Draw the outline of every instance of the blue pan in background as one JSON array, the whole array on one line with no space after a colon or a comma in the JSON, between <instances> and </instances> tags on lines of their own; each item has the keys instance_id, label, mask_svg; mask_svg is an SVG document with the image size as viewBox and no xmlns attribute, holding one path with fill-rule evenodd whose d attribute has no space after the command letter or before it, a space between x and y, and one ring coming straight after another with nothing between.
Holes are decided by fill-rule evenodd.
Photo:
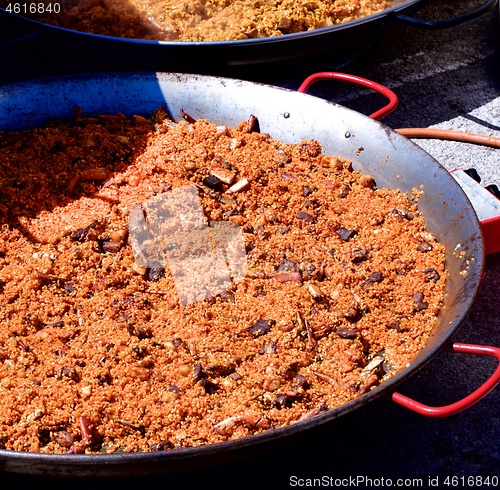
<instances>
[{"instance_id":1,"label":"blue pan in background","mask_svg":"<svg viewBox=\"0 0 500 490\"><path fill-rule=\"evenodd\" d=\"M292 69L296 71L300 63L310 63L312 59L327 59L330 64L341 66L365 51L378 37L399 22L408 22L422 27L436 29L452 27L477 18L496 5L499 0L488 0L475 10L451 19L431 22L410 17L423 4L424 0L399 0L391 7L379 13L342 24L310 31L273 37L231 41L205 42L175 42L142 40L104 36L61 28L10 13L0 7L0 44L7 52L10 46L36 41L47 60L53 58L69 73L126 70L167 71L232 76L247 79L256 79L264 74L277 73ZM19 33L3 39L2 32L7 32L7 27Z\"/></svg>"}]
</instances>

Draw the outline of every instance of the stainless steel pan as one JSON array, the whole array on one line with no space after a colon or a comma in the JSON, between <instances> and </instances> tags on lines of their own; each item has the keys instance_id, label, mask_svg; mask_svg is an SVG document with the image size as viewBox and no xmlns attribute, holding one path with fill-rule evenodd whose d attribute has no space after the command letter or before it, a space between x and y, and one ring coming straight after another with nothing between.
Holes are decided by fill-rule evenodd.
<instances>
[{"instance_id":1,"label":"stainless steel pan","mask_svg":"<svg viewBox=\"0 0 500 490\"><path fill-rule=\"evenodd\" d=\"M271 446L288 437L333 420L385 394L397 401L412 406L412 402L394 392L396 386L434 357L448 342L466 316L479 289L485 255L480 224L468 199L450 174L432 157L406 138L377 121L351 110L306 94L246 81L197 75L157 73L88 75L30 81L0 87L0 130L19 130L44 123L47 119L72 117L75 104L83 109L85 114L115 113L120 110L128 115L149 113L165 104L173 119L179 120L181 108L196 118L208 118L216 123L234 126L252 114L258 117L261 131L289 143L314 138L322 144L325 153L335 154L353 161L355 167L373 175L378 185L409 192L415 187L424 189L419 205L427 220L429 230L446 245L448 276L445 301L435 331L424 349L414 358L409 366L376 389L344 405L313 418L293 425L244 439L200 447L148 453L97 455L57 455L13 452L0 449L0 470L36 474L67 476L120 476L170 471L206 465L213 461L256 450L262 445ZM475 402L500 380L500 368L475 394L459 404L461 409ZM456 345L455 350L490 355L500 358L500 348ZM459 408L455 406L433 415L455 413Z\"/></svg>"}]
</instances>

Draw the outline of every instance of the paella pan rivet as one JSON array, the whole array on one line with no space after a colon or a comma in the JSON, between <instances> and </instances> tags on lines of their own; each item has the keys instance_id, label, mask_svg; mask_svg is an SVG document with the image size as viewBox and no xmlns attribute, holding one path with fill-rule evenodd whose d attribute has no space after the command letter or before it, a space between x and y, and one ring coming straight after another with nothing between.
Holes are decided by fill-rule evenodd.
<instances>
[{"instance_id":1,"label":"paella pan rivet","mask_svg":"<svg viewBox=\"0 0 500 490\"><path fill-rule=\"evenodd\" d=\"M288 118L290 117L290 113L289 112L285 112L283 115L283 117L287 119Z\"/></svg>"}]
</instances>

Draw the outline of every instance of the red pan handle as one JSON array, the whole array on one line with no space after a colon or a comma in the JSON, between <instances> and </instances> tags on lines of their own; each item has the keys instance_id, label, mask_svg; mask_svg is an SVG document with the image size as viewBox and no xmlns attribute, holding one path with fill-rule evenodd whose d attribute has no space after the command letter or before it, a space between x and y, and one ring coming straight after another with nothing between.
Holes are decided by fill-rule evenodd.
<instances>
[{"instance_id":1,"label":"red pan handle","mask_svg":"<svg viewBox=\"0 0 500 490\"><path fill-rule=\"evenodd\" d=\"M471 394L459 401L449 405L436 407L423 404L396 392L391 395L391 399L396 403L405 407L421 415L434 418L450 416L457 414L475 404L490 392L500 381L500 362L496 370L488 380ZM473 345L469 344L456 343L452 345L452 352L469 354L484 355L494 357L500 361L500 348L488 346Z\"/></svg>"},{"instance_id":2,"label":"red pan handle","mask_svg":"<svg viewBox=\"0 0 500 490\"><path fill-rule=\"evenodd\" d=\"M387 115L395 110L398 104L398 96L388 88L382 85L367 79L354 75L336 72L318 72L307 77L297 90L299 92L305 93L313 83L322 80L337 80L349 82L371 89L385 96L390 101L387 105L369 116L371 119L379 119L382 117Z\"/></svg>"}]
</instances>

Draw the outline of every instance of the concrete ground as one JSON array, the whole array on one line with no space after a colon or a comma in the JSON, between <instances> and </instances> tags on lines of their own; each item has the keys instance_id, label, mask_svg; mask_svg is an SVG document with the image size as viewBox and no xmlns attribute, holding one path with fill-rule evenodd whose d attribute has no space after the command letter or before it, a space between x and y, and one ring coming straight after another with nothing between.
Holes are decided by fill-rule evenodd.
<instances>
[{"instance_id":1,"label":"concrete ground","mask_svg":"<svg viewBox=\"0 0 500 490\"><path fill-rule=\"evenodd\" d=\"M321 486L335 487L335 478L338 486L365 488L396 486L398 477L406 487L425 487L437 482L439 488L478 486L479 480L463 480L462 477L500 477L500 386L487 397L465 412L443 419L428 419L408 411L382 398L300 438L287 440L285 445L274 450L210 468L174 474L78 482L71 479L51 479L11 474L0 474L0 488L25 488L47 484L53 487L136 488L255 488L270 489L312 485L312 478L323 478ZM399 96L400 104L396 111L382 120L392 128L415 127L432 127L467 131L500 137L500 53L499 10L497 6L480 18L467 24L447 29L433 30L398 23L355 61L341 67L327 57L313 67L317 71L338 70L362 76L388 86ZM453 402L473 391L493 372L497 364L494 360L443 353L401 386L400 392L426 403L440 405ZM498 310L500 283L500 253L487 257L482 288L462 328L455 334L454 341L500 346L500 317ZM494 183L500 185L500 150L461 143L425 140L417 140L419 144L449 169L475 167L486 185ZM341 84L333 86L322 85L314 89L316 94L368 114L380 106L379 96ZM434 0L425 4L417 15L427 19L445 18L482 4L483 0ZM296 89L302 79L292 69L279 77L270 77L268 82ZM447 487L445 477L455 477Z\"/></svg>"}]
</instances>

